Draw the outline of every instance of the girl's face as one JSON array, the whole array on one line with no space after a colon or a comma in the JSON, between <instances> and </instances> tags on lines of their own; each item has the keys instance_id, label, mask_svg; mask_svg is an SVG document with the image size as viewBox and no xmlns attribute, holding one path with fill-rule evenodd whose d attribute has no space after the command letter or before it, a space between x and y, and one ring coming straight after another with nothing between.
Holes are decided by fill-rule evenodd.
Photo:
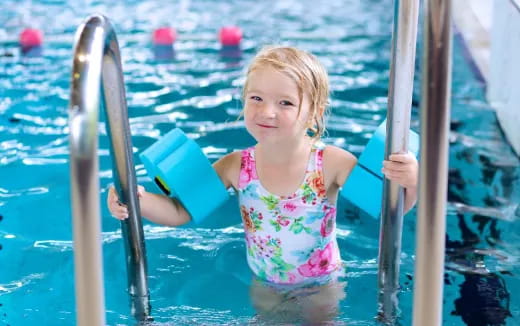
<instances>
[{"instance_id":1,"label":"girl's face","mask_svg":"<svg viewBox=\"0 0 520 326\"><path fill-rule=\"evenodd\" d=\"M291 78L283 73L278 71L271 67L265 67L253 70L248 77L248 86L245 92L245 103L244 116L246 128L251 135L255 138L257 142L271 143L290 142L295 140L300 141L307 134L308 122L310 119L310 102L307 95L303 94L302 100L300 101L297 85Z\"/></svg>"}]
</instances>

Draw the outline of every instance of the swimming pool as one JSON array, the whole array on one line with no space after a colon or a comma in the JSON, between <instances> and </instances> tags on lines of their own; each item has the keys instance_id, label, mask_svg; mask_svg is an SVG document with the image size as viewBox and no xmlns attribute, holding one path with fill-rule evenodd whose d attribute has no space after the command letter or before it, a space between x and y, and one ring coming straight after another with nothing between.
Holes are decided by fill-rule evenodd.
<instances>
[{"instance_id":1,"label":"swimming pool","mask_svg":"<svg viewBox=\"0 0 520 326\"><path fill-rule=\"evenodd\" d=\"M72 34L85 17L92 12L106 12L115 26L121 47L134 146L140 152L173 127L180 127L198 141L212 161L230 151L252 144L238 118L241 106L239 98L244 66L260 46L267 43L285 43L301 47L318 55L329 71L333 91L327 141L341 146L359 155L370 135L384 117L387 93L392 7L392 1L331 1L314 8L312 1L232 1L216 4L212 1L185 1L169 4L158 1L77 1L43 0L33 2L31 10L21 7L13 0L7 0L0 16L2 34L17 33L18 16L32 12L32 20L46 31L49 42L40 58L21 58L15 44L2 43L0 50L0 169L0 298L0 322L11 325L73 325L75 318L69 185L67 112L72 48ZM456 42L453 69L452 132L450 138L450 171L444 325L515 325L520 323L519 281L518 208L520 201L520 163L504 140L492 109L484 102L484 89L463 55L464 48ZM158 324L245 324L254 314L244 282L246 264L241 226L219 229L174 229L145 224L153 317ZM376 310L378 223L347 206L339 211L339 244L348 267L348 296L343 302L339 320L352 325L372 325ZM103 206L104 258L107 323L111 325L132 324L126 292L126 274L119 222L111 218ZM410 325L413 278L415 214L405 217L401 274L403 289L400 295L403 325ZM149 41L150 30L170 21L180 34L173 61L155 60ZM240 58L223 57L215 35L223 22L237 24L243 28L245 37ZM100 127L100 176L103 189L111 182L108 142L104 129ZM413 129L418 129L419 87L414 94ZM235 216L240 221L237 213L230 204L215 217ZM151 183L138 165L139 182L151 189Z\"/></svg>"}]
</instances>

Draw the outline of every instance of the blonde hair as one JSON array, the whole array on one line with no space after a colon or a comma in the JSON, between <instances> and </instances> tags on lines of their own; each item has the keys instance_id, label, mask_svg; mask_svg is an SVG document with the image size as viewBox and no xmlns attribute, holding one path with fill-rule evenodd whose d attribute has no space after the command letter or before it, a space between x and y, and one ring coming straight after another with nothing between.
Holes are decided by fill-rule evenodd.
<instances>
[{"instance_id":1,"label":"blonde hair","mask_svg":"<svg viewBox=\"0 0 520 326\"><path fill-rule=\"evenodd\" d=\"M311 119L308 128L313 138L320 138L323 134L325 130L324 119L328 103L329 93L329 86L328 75L324 67L315 56L309 53L293 47L275 46L269 46L263 48L254 58L249 67L247 73L242 96L244 100L248 87L249 75L256 69L269 66L280 72L285 74L295 82L297 86L299 95L299 110L300 112L304 94L308 94L311 105L310 111Z\"/></svg>"}]
</instances>

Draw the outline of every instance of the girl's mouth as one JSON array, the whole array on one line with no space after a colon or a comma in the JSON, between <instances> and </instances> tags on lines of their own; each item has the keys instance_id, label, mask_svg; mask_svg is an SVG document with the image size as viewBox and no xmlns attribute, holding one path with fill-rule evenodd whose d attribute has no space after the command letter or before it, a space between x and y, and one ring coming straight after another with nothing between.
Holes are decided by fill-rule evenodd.
<instances>
[{"instance_id":1,"label":"girl's mouth","mask_svg":"<svg viewBox=\"0 0 520 326\"><path fill-rule=\"evenodd\" d=\"M274 126L266 125L262 124L256 124L259 126L263 128L277 128Z\"/></svg>"}]
</instances>

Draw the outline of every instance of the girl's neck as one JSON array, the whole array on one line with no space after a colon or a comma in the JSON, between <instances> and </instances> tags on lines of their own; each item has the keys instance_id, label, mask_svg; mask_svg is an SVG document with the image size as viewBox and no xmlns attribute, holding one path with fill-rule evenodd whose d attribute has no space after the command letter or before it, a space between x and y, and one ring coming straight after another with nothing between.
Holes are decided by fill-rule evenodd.
<instances>
[{"instance_id":1,"label":"girl's neck","mask_svg":"<svg viewBox=\"0 0 520 326\"><path fill-rule=\"evenodd\" d=\"M314 141L311 137L305 136L299 142L275 143L258 143L255 148L255 152L262 157L263 161L267 161L272 164L286 164L298 160L306 158Z\"/></svg>"}]
</instances>

